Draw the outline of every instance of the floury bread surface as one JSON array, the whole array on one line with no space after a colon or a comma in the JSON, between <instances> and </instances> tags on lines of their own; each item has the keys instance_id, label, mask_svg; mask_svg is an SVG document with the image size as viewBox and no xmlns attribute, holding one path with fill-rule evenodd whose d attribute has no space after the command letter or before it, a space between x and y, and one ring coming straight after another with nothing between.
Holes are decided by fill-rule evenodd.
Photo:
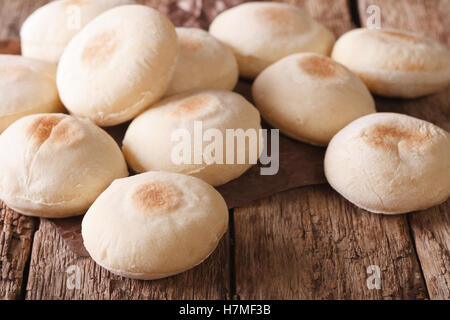
<instances>
[{"instance_id":1,"label":"floury bread surface","mask_svg":"<svg viewBox=\"0 0 450 320\"><path fill-rule=\"evenodd\" d=\"M58 1L53 1L41 7L28 17L21 29L21 47L23 56L51 62L56 64L69 41L88 23L98 15L114 7L122 5L135 3L134 1L126 0L60 0Z\"/></svg>"},{"instance_id":2,"label":"floury bread surface","mask_svg":"<svg viewBox=\"0 0 450 320\"><path fill-rule=\"evenodd\" d=\"M308 53L301 53L286 57L265 69L256 79L252 88L255 104L261 113L264 119L287 135L298 140L316 145L327 145L331 139L338 131L357 118L375 112L375 103L369 91L362 81L345 67L323 55Z\"/></svg>"},{"instance_id":3,"label":"floury bread surface","mask_svg":"<svg viewBox=\"0 0 450 320\"><path fill-rule=\"evenodd\" d=\"M259 111L243 97L233 92L218 90L204 90L173 96L161 101L132 121L126 133L123 143L123 149L127 162L134 171L139 173L149 171L163 171L180 173L195 176L215 186L221 185L240 176L256 162L262 151L261 123ZM247 129L250 138L244 140L244 144L240 145L236 138L234 145L228 145L226 129L231 129L233 134L246 133ZM227 156L232 158L231 163L227 162ZM208 148L217 145L217 149ZM237 161L243 159L241 163Z\"/></svg>"},{"instance_id":4,"label":"floury bread surface","mask_svg":"<svg viewBox=\"0 0 450 320\"><path fill-rule=\"evenodd\" d=\"M38 114L24 117L7 128L0 137L0 150L5 150L0 155L0 198L11 208L25 215L54 218L60 218L83 214L100 194L105 190L114 179L124 177L128 175L126 163L118 145L107 133L88 120L82 120L63 114Z\"/></svg>"},{"instance_id":5,"label":"floury bread surface","mask_svg":"<svg viewBox=\"0 0 450 320\"><path fill-rule=\"evenodd\" d=\"M58 95L56 84L56 66L50 63L16 55L0 55L0 133L4 131L10 124L24 116L39 113L43 113L62 112L64 109Z\"/></svg>"},{"instance_id":6,"label":"floury bread surface","mask_svg":"<svg viewBox=\"0 0 450 320\"><path fill-rule=\"evenodd\" d=\"M131 278L148 280L161 278L180 273L199 264L213 252L227 229L228 223L228 210L222 196L211 186L199 179L184 175L162 172L148 172L142 174L114 181L108 189L101 194L86 214L82 223L82 234L85 246L90 255L98 264L116 274Z\"/></svg>"},{"instance_id":7,"label":"floury bread surface","mask_svg":"<svg viewBox=\"0 0 450 320\"><path fill-rule=\"evenodd\" d=\"M162 97L167 89L174 69L178 52L178 41L174 26L164 15L153 9L146 6L136 5L129 5L114 8L97 17L72 39L64 51L59 64L57 74L57 84L61 99L68 110L78 116L88 118L102 126L109 126L118 124L132 119Z\"/></svg>"},{"instance_id":8,"label":"floury bread surface","mask_svg":"<svg viewBox=\"0 0 450 320\"><path fill-rule=\"evenodd\" d=\"M332 54L332 58L346 66L363 80L372 92L381 96L407 98L415 98L437 92L444 89L450 85L450 51L443 45L437 42L419 35L395 30L381 30L355 29L345 34L337 41Z\"/></svg>"},{"instance_id":9,"label":"floury bread surface","mask_svg":"<svg viewBox=\"0 0 450 320\"><path fill-rule=\"evenodd\" d=\"M330 185L351 202L362 208L375 213L398 214L427 209L446 201L450 195L450 133L428 122L404 115L391 113L378 113L363 117L353 122L343 129L333 138L328 147L325 158L325 173Z\"/></svg>"},{"instance_id":10,"label":"floury bread surface","mask_svg":"<svg viewBox=\"0 0 450 320\"><path fill-rule=\"evenodd\" d=\"M253 79L265 68L282 58L291 54L302 52L312 52L326 55L330 55L335 39L334 35L325 27L311 18L303 9L292 5L270 2L249 2L227 10L218 15L210 26L210 33L227 45L233 50L238 62L241 76Z\"/></svg>"},{"instance_id":11,"label":"floury bread surface","mask_svg":"<svg viewBox=\"0 0 450 320\"><path fill-rule=\"evenodd\" d=\"M232 51L226 46L216 39L206 31L195 28L176 28L180 49L178 59L172 79L168 89L165 95L169 96L182 93L193 90L208 89L214 89L233 90L238 80L239 72L237 62Z\"/></svg>"}]
</instances>

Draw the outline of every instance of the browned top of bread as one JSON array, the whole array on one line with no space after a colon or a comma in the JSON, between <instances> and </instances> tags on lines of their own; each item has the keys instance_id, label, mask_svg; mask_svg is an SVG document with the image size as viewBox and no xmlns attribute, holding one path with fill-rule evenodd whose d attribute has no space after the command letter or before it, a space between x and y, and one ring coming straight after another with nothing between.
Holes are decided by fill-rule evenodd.
<instances>
[{"instance_id":1,"label":"browned top of bread","mask_svg":"<svg viewBox=\"0 0 450 320\"><path fill-rule=\"evenodd\" d=\"M178 201L176 189L171 185L167 183L158 181L154 181L144 184L140 185L133 194L132 198L135 206L140 209L145 211L150 212L166 211L172 208L176 207Z\"/></svg>"},{"instance_id":2,"label":"browned top of bread","mask_svg":"<svg viewBox=\"0 0 450 320\"><path fill-rule=\"evenodd\" d=\"M409 146L414 146L423 144L431 139L431 133L427 130L419 130L412 128L400 127L393 124L381 124L374 126L367 131L364 136L367 143L373 146L388 150L397 148L399 142L402 142Z\"/></svg>"},{"instance_id":3,"label":"browned top of bread","mask_svg":"<svg viewBox=\"0 0 450 320\"><path fill-rule=\"evenodd\" d=\"M309 75L320 78L335 78L339 76L338 70L340 67L338 64L331 60L323 57L315 56L308 56L308 57L301 59L298 64L301 70L305 72Z\"/></svg>"},{"instance_id":4,"label":"browned top of bread","mask_svg":"<svg viewBox=\"0 0 450 320\"><path fill-rule=\"evenodd\" d=\"M93 66L97 65L103 61L107 61L117 49L117 44L118 44L113 31L107 31L97 34L89 40L83 50L81 58L83 62Z\"/></svg>"}]
</instances>

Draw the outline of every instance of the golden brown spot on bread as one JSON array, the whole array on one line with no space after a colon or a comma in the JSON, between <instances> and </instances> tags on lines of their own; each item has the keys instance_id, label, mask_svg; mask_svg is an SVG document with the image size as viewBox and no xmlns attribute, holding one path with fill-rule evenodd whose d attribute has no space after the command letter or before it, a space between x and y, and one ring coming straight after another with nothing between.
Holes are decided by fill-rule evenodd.
<instances>
[{"instance_id":1,"label":"golden brown spot on bread","mask_svg":"<svg viewBox=\"0 0 450 320\"><path fill-rule=\"evenodd\" d=\"M51 115L47 115L38 118L33 122L29 128L28 134L40 144L42 144L47 141L48 143L61 144L71 144L79 140L84 136L79 128L69 121L64 121L63 122L64 118Z\"/></svg>"},{"instance_id":2,"label":"golden brown spot on bread","mask_svg":"<svg viewBox=\"0 0 450 320\"><path fill-rule=\"evenodd\" d=\"M97 34L89 40L83 50L81 57L82 61L92 66L99 65L102 61L106 61L111 58L117 47L117 41L113 31L107 31Z\"/></svg>"},{"instance_id":3,"label":"golden brown spot on bread","mask_svg":"<svg viewBox=\"0 0 450 320\"><path fill-rule=\"evenodd\" d=\"M164 211L174 207L177 203L177 193L174 187L167 183L159 181L156 181L148 183L139 186L132 196L133 202L137 207L146 211Z\"/></svg>"},{"instance_id":4,"label":"golden brown spot on bread","mask_svg":"<svg viewBox=\"0 0 450 320\"><path fill-rule=\"evenodd\" d=\"M281 27L285 27L292 26L296 21L296 16L290 11L285 8L277 7L269 7L267 8L263 8L261 11L260 15L263 21L266 23L268 22Z\"/></svg>"},{"instance_id":5,"label":"golden brown spot on bread","mask_svg":"<svg viewBox=\"0 0 450 320\"><path fill-rule=\"evenodd\" d=\"M198 39L192 37L186 36L182 36L184 37L179 37L179 44L181 49L193 50L197 50L201 48L203 46L201 41Z\"/></svg>"},{"instance_id":6,"label":"golden brown spot on bread","mask_svg":"<svg viewBox=\"0 0 450 320\"><path fill-rule=\"evenodd\" d=\"M299 60L298 65L300 69L309 75L320 78L334 78L338 76L338 71L340 67L337 63L328 58L317 56L310 56Z\"/></svg>"},{"instance_id":7,"label":"golden brown spot on bread","mask_svg":"<svg viewBox=\"0 0 450 320\"><path fill-rule=\"evenodd\" d=\"M32 138L36 140L40 145L47 140L51 135L53 130L62 119L63 118L55 116L49 115L45 115L35 119L31 125L28 130L28 135Z\"/></svg>"},{"instance_id":8,"label":"golden brown spot on bread","mask_svg":"<svg viewBox=\"0 0 450 320\"><path fill-rule=\"evenodd\" d=\"M205 107L210 103L212 98L209 95L205 94L200 94L193 96L186 99L181 102L172 113L172 114L176 116L180 116L192 114L199 110L203 109Z\"/></svg>"},{"instance_id":9,"label":"golden brown spot on bread","mask_svg":"<svg viewBox=\"0 0 450 320\"><path fill-rule=\"evenodd\" d=\"M426 142L431 139L431 133L427 130L421 130L417 128L400 127L393 124L376 125L370 129L364 136L367 143L376 147L390 150L396 148L400 142L403 142L410 146L416 145L420 145Z\"/></svg>"},{"instance_id":10,"label":"golden brown spot on bread","mask_svg":"<svg viewBox=\"0 0 450 320\"><path fill-rule=\"evenodd\" d=\"M63 143L67 145L72 144L82 139L84 135L79 127L70 121L62 121L54 128L48 140L49 143Z\"/></svg>"}]
</instances>

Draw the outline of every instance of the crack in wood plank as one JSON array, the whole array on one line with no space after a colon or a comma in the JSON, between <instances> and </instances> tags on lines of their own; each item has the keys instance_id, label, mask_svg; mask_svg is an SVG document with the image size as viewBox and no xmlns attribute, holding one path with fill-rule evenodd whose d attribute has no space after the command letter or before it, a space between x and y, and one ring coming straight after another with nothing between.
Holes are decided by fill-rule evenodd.
<instances>
[{"instance_id":1,"label":"crack in wood plank","mask_svg":"<svg viewBox=\"0 0 450 320\"><path fill-rule=\"evenodd\" d=\"M33 234L37 224L37 220L33 218L23 216L9 209L0 201L0 291L0 299L12 300L21 298L24 278L25 267L29 259L32 239Z\"/></svg>"}]
</instances>

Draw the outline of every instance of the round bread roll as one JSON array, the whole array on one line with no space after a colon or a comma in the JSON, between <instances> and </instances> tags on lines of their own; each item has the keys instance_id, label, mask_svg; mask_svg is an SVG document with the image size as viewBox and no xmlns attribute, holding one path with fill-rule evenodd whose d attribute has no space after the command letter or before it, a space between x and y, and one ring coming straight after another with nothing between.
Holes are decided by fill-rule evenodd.
<instances>
[{"instance_id":1,"label":"round bread roll","mask_svg":"<svg viewBox=\"0 0 450 320\"><path fill-rule=\"evenodd\" d=\"M78 116L88 118L102 126L111 126L130 120L161 98L168 87L174 68L178 52L178 41L174 26L166 17L157 11L146 6L136 5L131 5L114 8L97 17L72 39L64 51L59 64L57 74L57 84L62 101L69 111Z\"/></svg>"},{"instance_id":2,"label":"round bread roll","mask_svg":"<svg viewBox=\"0 0 450 320\"><path fill-rule=\"evenodd\" d=\"M53 218L60 218L78 215L84 213L100 193L104 191L114 179L124 177L128 175L126 164L120 149L114 140L104 131L87 120L83 120L62 114L38 114L24 117L7 128L0 137L0 150L8 151L0 153L0 198L11 208L25 215Z\"/></svg>"},{"instance_id":3,"label":"round bread roll","mask_svg":"<svg viewBox=\"0 0 450 320\"><path fill-rule=\"evenodd\" d=\"M369 91L359 78L344 67L325 56L311 53L301 53L286 57L265 69L256 79L252 88L254 101L261 114L267 121L287 135L298 140L316 145L327 145L331 139L338 131L357 118L375 112L375 103Z\"/></svg>"},{"instance_id":4,"label":"round bread roll","mask_svg":"<svg viewBox=\"0 0 450 320\"><path fill-rule=\"evenodd\" d=\"M254 78L266 67L284 57L294 53L305 52L312 52L326 55L330 55L335 39L334 35L322 25L314 20L303 10L297 7L283 3L249 2L221 12L212 23L209 30L211 34L226 44L234 51L239 65L240 75L249 78Z\"/></svg>"},{"instance_id":5,"label":"round bread roll","mask_svg":"<svg viewBox=\"0 0 450 320\"><path fill-rule=\"evenodd\" d=\"M56 86L56 66L49 63L15 55L0 55L0 133L4 131L11 123L24 116L37 113L43 113L62 112L63 108L59 98Z\"/></svg>"},{"instance_id":6,"label":"round bread roll","mask_svg":"<svg viewBox=\"0 0 450 320\"><path fill-rule=\"evenodd\" d=\"M239 74L237 62L232 51L204 30L193 28L176 28L180 49L178 59L172 80L165 95L169 96L182 93L193 90L208 89L215 89L232 90L237 84Z\"/></svg>"},{"instance_id":7,"label":"round bread roll","mask_svg":"<svg viewBox=\"0 0 450 320\"><path fill-rule=\"evenodd\" d=\"M28 17L21 29L21 41L22 55L24 56L55 63L57 63L65 47L73 37L78 32L90 21L100 14L116 6L133 3L133 1L127 0L61 0L51 2L41 7Z\"/></svg>"},{"instance_id":8,"label":"round bread roll","mask_svg":"<svg viewBox=\"0 0 450 320\"><path fill-rule=\"evenodd\" d=\"M139 173L149 171L166 171L191 175L204 180L214 186L222 185L240 176L257 161L262 151L262 138L259 111L244 98L233 92L217 90L206 90L173 96L160 102L133 120L127 130L123 143L123 152L128 163L133 170ZM238 135L237 139L227 139L227 129L236 129L230 133Z\"/></svg>"},{"instance_id":9,"label":"round bread roll","mask_svg":"<svg viewBox=\"0 0 450 320\"><path fill-rule=\"evenodd\" d=\"M142 174L114 181L108 189L102 193L85 215L82 224L82 233L84 245L91 256L99 265L116 274L130 278L147 280L163 278L180 273L196 266L206 259L214 250L227 229L228 223L228 211L224 199L214 188L199 179L184 175L162 172L149 172Z\"/></svg>"},{"instance_id":10,"label":"round bread roll","mask_svg":"<svg viewBox=\"0 0 450 320\"><path fill-rule=\"evenodd\" d=\"M450 51L444 46L434 41L415 34L391 30L381 30L355 29L345 34L337 41L332 54L333 59L345 65L362 79L373 93L389 97L414 98L434 93L446 88L450 83ZM364 54L361 53L361 48L364 48Z\"/></svg>"},{"instance_id":11,"label":"round bread roll","mask_svg":"<svg viewBox=\"0 0 450 320\"><path fill-rule=\"evenodd\" d=\"M375 213L392 214L398 214L427 209L446 201L450 195L450 134L444 130L428 122L404 115L391 113L378 113L363 117L353 122L343 129L333 138L328 147L325 158L325 174L331 186L352 203L364 209Z\"/></svg>"}]
</instances>

